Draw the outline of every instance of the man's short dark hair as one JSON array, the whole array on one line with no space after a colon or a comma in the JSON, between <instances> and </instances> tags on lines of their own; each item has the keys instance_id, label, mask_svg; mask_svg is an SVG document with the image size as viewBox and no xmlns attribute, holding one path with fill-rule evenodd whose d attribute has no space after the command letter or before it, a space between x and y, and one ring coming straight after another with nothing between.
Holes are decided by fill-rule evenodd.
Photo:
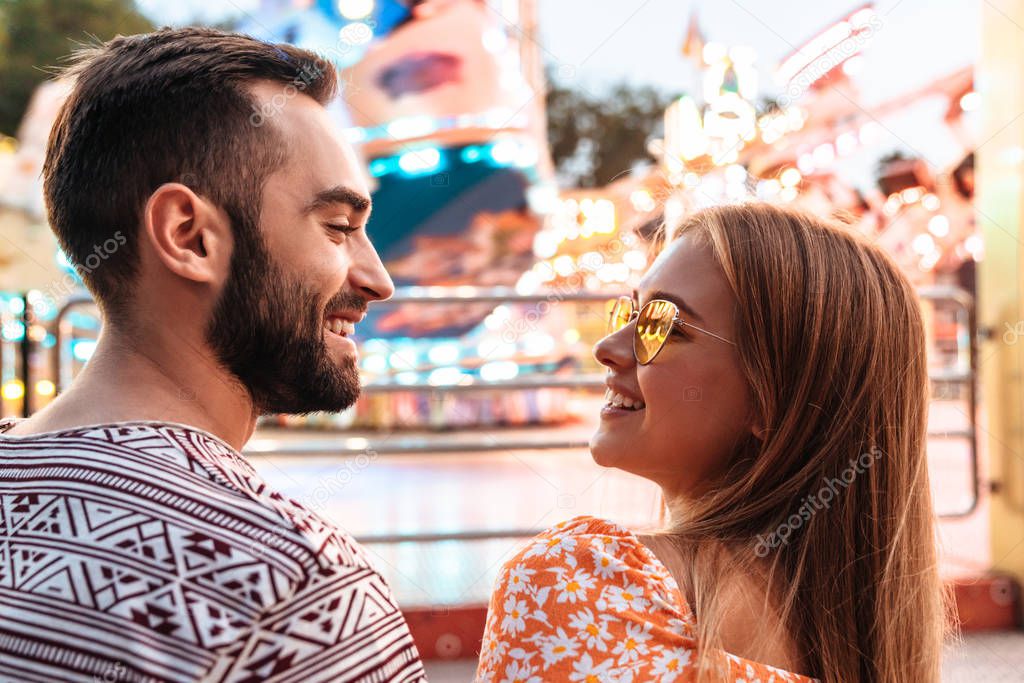
<instances>
[{"instance_id":1,"label":"man's short dark hair","mask_svg":"<svg viewBox=\"0 0 1024 683\"><path fill-rule=\"evenodd\" d=\"M325 105L336 95L337 77L333 65L316 54L285 44L272 44L246 36L205 28L190 27L115 38L105 44L76 53L67 74L75 79L73 89L60 110L49 139L43 171L48 220L61 245L108 317L119 316L128 300L138 263L138 238L144 204L155 189L165 182L181 182L224 209L231 219L236 239L259 239L259 235L238 235L241 226L258 226L264 180L286 160L286 146L272 120L290 98L302 93ZM97 268L80 267L99 245L105 244L118 230L124 233L123 244ZM282 84L282 94L261 106L250 89L261 80Z\"/></svg>"}]
</instances>

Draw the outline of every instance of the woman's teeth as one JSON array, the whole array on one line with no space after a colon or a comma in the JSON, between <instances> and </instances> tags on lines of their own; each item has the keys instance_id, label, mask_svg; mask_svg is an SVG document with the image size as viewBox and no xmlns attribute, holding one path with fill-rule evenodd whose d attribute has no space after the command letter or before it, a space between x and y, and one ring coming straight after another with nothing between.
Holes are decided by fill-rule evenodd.
<instances>
[{"instance_id":1,"label":"woman's teeth","mask_svg":"<svg viewBox=\"0 0 1024 683\"><path fill-rule=\"evenodd\" d=\"M641 400L635 400L621 395L608 388L605 395L606 402L613 407L623 408L629 410L641 410L645 408L645 403Z\"/></svg>"},{"instance_id":2,"label":"woman's teeth","mask_svg":"<svg viewBox=\"0 0 1024 683\"><path fill-rule=\"evenodd\" d=\"M325 324L325 329L335 334L342 336L349 336L354 334L354 323L337 318L328 318Z\"/></svg>"}]
</instances>

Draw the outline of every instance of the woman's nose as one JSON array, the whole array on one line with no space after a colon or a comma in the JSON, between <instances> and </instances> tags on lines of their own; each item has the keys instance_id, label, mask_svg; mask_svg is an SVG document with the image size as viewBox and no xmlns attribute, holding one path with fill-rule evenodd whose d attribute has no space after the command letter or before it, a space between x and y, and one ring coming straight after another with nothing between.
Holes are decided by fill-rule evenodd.
<instances>
[{"instance_id":1,"label":"woman's nose","mask_svg":"<svg viewBox=\"0 0 1024 683\"><path fill-rule=\"evenodd\" d=\"M594 347L594 355L596 360L607 368L619 370L629 368L635 364L635 359L632 348L633 324L629 324L621 329L602 338Z\"/></svg>"}]
</instances>

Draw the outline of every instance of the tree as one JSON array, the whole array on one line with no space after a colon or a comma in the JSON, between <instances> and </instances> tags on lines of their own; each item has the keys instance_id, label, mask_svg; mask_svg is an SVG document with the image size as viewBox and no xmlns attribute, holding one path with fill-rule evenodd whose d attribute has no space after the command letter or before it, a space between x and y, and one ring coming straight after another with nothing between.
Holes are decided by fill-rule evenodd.
<instances>
[{"instance_id":1,"label":"tree","mask_svg":"<svg viewBox=\"0 0 1024 683\"><path fill-rule=\"evenodd\" d=\"M34 89L50 77L64 64L67 56L79 47L110 39L119 34L126 35L154 30L153 25L136 8L131 0L0 0L0 133L14 135Z\"/></svg>"},{"instance_id":2,"label":"tree","mask_svg":"<svg viewBox=\"0 0 1024 683\"><path fill-rule=\"evenodd\" d=\"M623 82L614 86L603 95L596 95L561 85L549 75L549 90L547 96L548 138L553 160L562 181L581 187L592 187L604 185L631 168L635 161L648 160L647 141L662 125L665 110L675 98L650 86L632 86Z\"/></svg>"}]
</instances>

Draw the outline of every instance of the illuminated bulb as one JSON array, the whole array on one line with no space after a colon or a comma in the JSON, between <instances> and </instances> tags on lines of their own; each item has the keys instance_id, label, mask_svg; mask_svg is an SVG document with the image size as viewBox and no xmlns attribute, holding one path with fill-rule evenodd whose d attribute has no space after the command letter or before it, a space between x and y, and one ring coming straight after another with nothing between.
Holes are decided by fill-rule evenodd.
<instances>
[{"instance_id":1,"label":"illuminated bulb","mask_svg":"<svg viewBox=\"0 0 1024 683\"><path fill-rule=\"evenodd\" d=\"M402 154L399 159L399 167L405 172L410 174L423 173L431 171L439 166L441 158L440 151L435 148L426 148L407 152Z\"/></svg>"},{"instance_id":2,"label":"illuminated bulb","mask_svg":"<svg viewBox=\"0 0 1024 683\"><path fill-rule=\"evenodd\" d=\"M900 197L905 204L911 204L920 200L923 195L922 189L919 187L912 187L904 190L900 193Z\"/></svg>"},{"instance_id":3,"label":"illuminated bulb","mask_svg":"<svg viewBox=\"0 0 1024 683\"><path fill-rule=\"evenodd\" d=\"M515 140L507 139L502 139L493 145L490 153L493 160L497 163L503 165L512 165L520 152L519 145Z\"/></svg>"},{"instance_id":4,"label":"illuminated bulb","mask_svg":"<svg viewBox=\"0 0 1024 683\"><path fill-rule=\"evenodd\" d=\"M386 356L377 354L378 355L367 355L362 362L363 369L370 373L379 374L386 372L388 368Z\"/></svg>"},{"instance_id":5,"label":"illuminated bulb","mask_svg":"<svg viewBox=\"0 0 1024 683\"><path fill-rule=\"evenodd\" d=\"M745 168L737 164L728 166L725 170L725 174L726 182L732 184L744 184L747 178L747 172Z\"/></svg>"},{"instance_id":6,"label":"illuminated bulb","mask_svg":"<svg viewBox=\"0 0 1024 683\"><path fill-rule=\"evenodd\" d=\"M369 25L363 22L354 22L343 27L339 32L339 38L343 44L358 46L368 43L373 39L373 30Z\"/></svg>"},{"instance_id":7,"label":"illuminated bulb","mask_svg":"<svg viewBox=\"0 0 1024 683\"><path fill-rule=\"evenodd\" d=\"M790 131L796 131L802 128L805 122L807 117L804 111L798 107L793 106L786 110L786 123Z\"/></svg>"},{"instance_id":8,"label":"illuminated bulb","mask_svg":"<svg viewBox=\"0 0 1024 683\"><path fill-rule=\"evenodd\" d=\"M915 253L924 256L934 251L936 246L935 242L931 235L926 233L922 233L914 238L911 245Z\"/></svg>"},{"instance_id":9,"label":"illuminated bulb","mask_svg":"<svg viewBox=\"0 0 1024 683\"><path fill-rule=\"evenodd\" d=\"M815 171L816 167L814 157L809 153L805 153L800 155L797 161L797 167L803 175L810 175Z\"/></svg>"},{"instance_id":10,"label":"illuminated bulb","mask_svg":"<svg viewBox=\"0 0 1024 683\"><path fill-rule=\"evenodd\" d=\"M930 211L936 211L940 206L940 200L934 193L928 193L921 198L921 203L924 208Z\"/></svg>"},{"instance_id":11,"label":"illuminated bulb","mask_svg":"<svg viewBox=\"0 0 1024 683\"><path fill-rule=\"evenodd\" d=\"M510 380L517 376L519 372L519 366L513 361L494 361L481 366L480 371L480 375L483 380L490 382Z\"/></svg>"},{"instance_id":12,"label":"illuminated bulb","mask_svg":"<svg viewBox=\"0 0 1024 683\"><path fill-rule=\"evenodd\" d=\"M541 258L549 258L554 256L557 252L560 241L551 231L544 230L535 234L533 247L535 255Z\"/></svg>"},{"instance_id":13,"label":"illuminated bulb","mask_svg":"<svg viewBox=\"0 0 1024 683\"><path fill-rule=\"evenodd\" d=\"M19 380L11 380L3 384L2 389L0 389L0 393L5 400L16 400L21 399L24 395L24 384Z\"/></svg>"},{"instance_id":14,"label":"illuminated bulb","mask_svg":"<svg viewBox=\"0 0 1024 683\"><path fill-rule=\"evenodd\" d=\"M979 93L972 91L963 95L960 99L959 103L962 110L966 112L974 111L980 107L981 99Z\"/></svg>"},{"instance_id":15,"label":"illuminated bulb","mask_svg":"<svg viewBox=\"0 0 1024 683\"><path fill-rule=\"evenodd\" d=\"M338 0L337 6L340 14L347 19L352 20L364 19L372 13L374 8L374 0Z\"/></svg>"},{"instance_id":16,"label":"illuminated bulb","mask_svg":"<svg viewBox=\"0 0 1024 683\"><path fill-rule=\"evenodd\" d=\"M948 235L950 227L949 221L946 216L940 214L934 216L929 220L928 227L929 232L930 232L937 237L943 237Z\"/></svg>"},{"instance_id":17,"label":"illuminated bulb","mask_svg":"<svg viewBox=\"0 0 1024 683\"><path fill-rule=\"evenodd\" d=\"M863 124L859 131L859 138L862 145L870 145L877 141L880 136L883 129L881 125L874 121L868 121Z\"/></svg>"},{"instance_id":18,"label":"illuminated bulb","mask_svg":"<svg viewBox=\"0 0 1024 683\"><path fill-rule=\"evenodd\" d=\"M637 211L646 212L652 211L656 205L649 191L643 189L639 189L631 193L630 198L632 205Z\"/></svg>"},{"instance_id":19,"label":"illuminated bulb","mask_svg":"<svg viewBox=\"0 0 1024 683\"><path fill-rule=\"evenodd\" d=\"M433 386L456 385L462 377L462 373L460 369L455 367L449 367L447 368L439 368L431 372L428 377L428 383Z\"/></svg>"},{"instance_id":20,"label":"illuminated bulb","mask_svg":"<svg viewBox=\"0 0 1024 683\"><path fill-rule=\"evenodd\" d=\"M782 188L782 184L777 179L768 179L758 183L757 190L758 196L763 199L769 199L778 195Z\"/></svg>"},{"instance_id":21,"label":"illuminated bulb","mask_svg":"<svg viewBox=\"0 0 1024 683\"><path fill-rule=\"evenodd\" d=\"M835 151L833 147L830 143L825 143L815 148L813 152L813 157L816 167L822 167L830 165L835 160Z\"/></svg>"},{"instance_id":22,"label":"illuminated bulb","mask_svg":"<svg viewBox=\"0 0 1024 683\"><path fill-rule=\"evenodd\" d=\"M570 275L575 269L573 258L571 256L563 254L554 259L553 266L555 271L560 275L564 277Z\"/></svg>"},{"instance_id":23,"label":"illuminated bulb","mask_svg":"<svg viewBox=\"0 0 1024 683\"><path fill-rule=\"evenodd\" d=\"M436 365L453 365L458 361L460 353L460 348L458 344L448 342L444 342L435 345L429 350L428 355L429 360Z\"/></svg>"},{"instance_id":24,"label":"illuminated bulb","mask_svg":"<svg viewBox=\"0 0 1024 683\"><path fill-rule=\"evenodd\" d=\"M779 180L784 187L793 187L799 184L802 178L800 171L791 167L784 170L780 176Z\"/></svg>"},{"instance_id":25,"label":"illuminated bulb","mask_svg":"<svg viewBox=\"0 0 1024 683\"><path fill-rule=\"evenodd\" d=\"M623 262L630 268L637 271L640 271L646 268L648 259L644 252L637 250L630 250L623 254Z\"/></svg>"},{"instance_id":26,"label":"illuminated bulb","mask_svg":"<svg viewBox=\"0 0 1024 683\"><path fill-rule=\"evenodd\" d=\"M851 132L844 132L837 137L836 142L836 151L841 156L845 156L854 152L858 144L856 135Z\"/></svg>"},{"instance_id":27,"label":"illuminated bulb","mask_svg":"<svg viewBox=\"0 0 1024 683\"><path fill-rule=\"evenodd\" d=\"M971 255L975 261L981 261L983 254L983 239L978 235L971 235L964 240L964 247Z\"/></svg>"}]
</instances>

